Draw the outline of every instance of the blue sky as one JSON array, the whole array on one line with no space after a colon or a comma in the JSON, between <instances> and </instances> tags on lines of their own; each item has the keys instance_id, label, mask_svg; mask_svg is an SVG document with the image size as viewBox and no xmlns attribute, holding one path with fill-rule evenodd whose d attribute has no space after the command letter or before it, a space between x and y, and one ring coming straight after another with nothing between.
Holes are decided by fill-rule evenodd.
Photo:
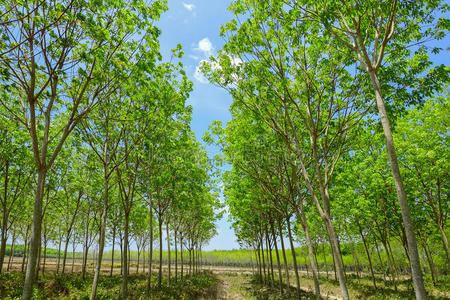
<instances>
[{"instance_id":1,"label":"blue sky","mask_svg":"<svg viewBox=\"0 0 450 300\"><path fill-rule=\"evenodd\" d=\"M196 70L201 60L207 59L211 55L215 54L224 44L223 39L219 37L220 26L231 20L232 16L227 8L231 1L225 0L190 0L186 1L174 0L168 0L169 10L162 15L160 20L157 24L162 31L160 38L161 50L166 60L170 55L170 50L181 44L185 53L183 60L186 72L193 83L194 87L187 104L193 105L193 118L191 126L196 135L197 140L201 141L204 133L215 119L225 123L232 118L228 110L232 100L226 91L207 82ZM224 218L217 223L219 234L213 238L205 250L239 248L233 231L230 227L230 223ZM220 150L216 147L208 146L207 150L211 158Z\"/></svg>"},{"instance_id":2,"label":"blue sky","mask_svg":"<svg viewBox=\"0 0 450 300\"><path fill-rule=\"evenodd\" d=\"M166 59L170 57L171 50L178 44L182 44L185 54L183 61L186 72L194 84L194 88L187 103L193 106L193 118L191 126L195 132L197 139L201 141L204 133L215 119L225 123L232 118L228 110L232 102L231 97L222 89L210 84L195 71L201 60L207 59L210 55L214 55L224 44L224 40L218 36L221 25L225 24L232 19L232 15L227 9L232 0L168 0L169 10L162 15L158 25L162 32L160 39L161 51ZM239 248L233 231L230 227L230 223L224 218L218 222L218 234L204 250ZM450 61L449 51L445 50L432 58L435 63L449 65ZM445 49L450 43L450 36L446 36L442 41L432 41L431 46L439 46ZM219 151L216 147L208 146L207 149L211 157Z\"/></svg>"}]
</instances>

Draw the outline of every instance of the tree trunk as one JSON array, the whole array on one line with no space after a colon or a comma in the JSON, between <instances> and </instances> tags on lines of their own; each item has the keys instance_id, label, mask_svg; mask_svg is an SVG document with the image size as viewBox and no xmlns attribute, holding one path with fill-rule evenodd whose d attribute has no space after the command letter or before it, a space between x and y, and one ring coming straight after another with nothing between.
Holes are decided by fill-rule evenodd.
<instances>
[{"instance_id":1,"label":"tree trunk","mask_svg":"<svg viewBox=\"0 0 450 300\"><path fill-rule=\"evenodd\" d=\"M129 215L129 211L125 211L124 217L124 235L123 256L123 262L122 269L123 267L122 278L122 298L123 300L127 299L128 295L128 259L127 255L128 247L128 239Z\"/></svg>"},{"instance_id":2,"label":"tree trunk","mask_svg":"<svg viewBox=\"0 0 450 300\"><path fill-rule=\"evenodd\" d=\"M6 251L7 235L8 226L7 225L8 219L8 215L6 210L6 206L2 209L3 211L2 223L1 236L0 256L0 274L2 273L4 260ZM5 195L6 193L6 186L5 188Z\"/></svg>"},{"instance_id":3,"label":"tree trunk","mask_svg":"<svg viewBox=\"0 0 450 300\"><path fill-rule=\"evenodd\" d=\"M386 281L386 273L384 267L383 261L382 261L379 249L378 243L375 237L374 240L377 253L378 259L379 257L380 264L382 271L384 281Z\"/></svg>"},{"instance_id":4,"label":"tree trunk","mask_svg":"<svg viewBox=\"0 0 450 300\"><path fill-rule=\"evenodd\" d=\"M286 277L286 283L288 288L288 292L290 292L290 283L289 272L289 268L287 260L284 242L282 229L281 220L279 220L278 224L278 228L280 236L280 240L282 249L282 254L285 267Z\"/></svg>"},{"instance_id":5,"label":"tree trunk","mask_svg":"<svg viewBox=\"0 0 450 300\"><path fill-rule=\"evenodd\" d=\"M41 236L42 220L42 208L43 194L47 170L42 167L38 169L38 177L35 196L33 216L32 234L29 255L29 261L26 272L25 279L22 296L22 300L30 300L32 296L34 281L35 279L37 258L39 249L41 245L40 240Z\"/></svg>"},{"instance_id":6,"label":"tree trunk","mask_svg":"<svg viewBox=\"0 0 450 300\"><path fill-rule=\"evenodd\" d=\"M103 205L101 218L99 238L98 247L98 254L95 271L91 291L90 300L94 300L96 298L96 294L97 290L99 277L101 272L101 268L106 236L106 226L108 214L109 190L109 180L108 173L106 164L104 167L104 188Z\"/></svg>"},{"instance_id":7,"label":"tree trunk","mask_svg":"<svg viewBox=\"0 0 450 300\"><path fill-rule=\"evenodd\" d=\"M112 276L114 267L114 255L115 245L116 229L116 224L115 226L114 224L113 229L112 245L111 260L110 277Z\"/></svg>"},{"instance_id":8,"label":"tree trunk","mask_svg":"<svg viewBox=\"0 0 450 300\"><path fill-rule=\"evenodd\" d=\"M270 241L267 228L267 225L265 225L265 232L266 248L267 258L269 262L270 268L270 277L269 275L270 282L270 286L273 287L274 281L273 265L272 258L271 248Z\"/></svg>"},{"instance_id":9,"label":"tree trunk","mask_svg":"<svg viewBox=\"0 0 450 300\"><path fill-rule=\"evenodd\" d=\"M283 294L283 286L282 273L280 260L278 248L277 243L277 239L274 228L273 223L273 221L270 222L271 233L273 238L275 250L276 254L278 271L279 279L279 284L280 294ZM252 266L253 268L253 265Z\"/></svg>"},{"instance_id":10,"label":"tree trunk","mask_svg":"<svg viewBox=\"0 0 450 300\"><path fill-rule=\"evenodd\" d=\"M24 240L24 247L22 261L21 272L23 273L25 269L25 262L27 255L26 256L27 251L28 247L27 249L28 242L26 238Z\"/></svg>"},{"instance_id":11,"label":"tree trunk","mask_svg":"<svg viewBox=\"0 0 450 300\"><path fill-rule=\"evenodd\" d=\"M410 261L411 271L415 289L416 299L426 299L426 294L420 264L420 260L414 228L414 225L412 220L400 171L398 164L396 151L392 134L388 117L386 111L384 101L381 94L381 87L375 70L371 70L369 73L373 88L381 122L386 140L386 146L390 160L390 164L396 188L397 196L402 215L403 222L405 227L405 232L408 244L408 248L410 257Z\"/></svg>"},{"instance_id":12,"label":"tree trunk","mask_svg":"<svg viewBox=\"0 0 450 300\"><path fill-rule=\"evenodd\" d=\"M256 248L257 253L256 258L257 256L257 261L259 272L259 279L261 283L263 278L262 270L262 266L260 253L259 248L260 248L258 244L257 250Z\"/></svg>"},{"instance_id":13,"label":"tree trunk","mask_svg":"<svg viewBox=\"0 0 450 300\"><path fill-rule=\"evenodd\" d=\"M178 276L178 258L177 241L177 230L174 230L174 238L175 254L175 282L177 282Z\"/></svg>"},{"instance_id":14,"label":"tree trunk","mask_svg":"<svg viewBox=\"0 0 450 300\"><path fill-rule=\"evenodd\" d=\"M324 266L326 273L326 277L328 280L328 270L326 258L325 244L326 243L322 242L322 249L324 261Z\"/></svg>"},{"instance_id":15,"label":"tree trunk","mask_svg":"<svg viewBox=\"0 0 450 300\"><path fill-rule=\"evenodd\" d=\"M387 246L386 242L383 240L382 239L383 246L384 246L387 258L387 260L389 268L391 274L392 280L394 284L395 291L397 291L396 274L395 268L392 263L390 253Z\"/></svg>"},{"instance_id":16,"label":"tree trunk","mask_svg":"<svg viewBox=\"0 0 450 300\"><path fill-rule=\"evenodd\" d=\"M292 237L291 226L289 220L287 220L288 235L291 248L291 250L293 258L294 269L296 277L297 290L297 294L300 298L300 280L298 271L296 255Z\"/></svg>"},{"instance_id":17,"label":"tree trunk","mask_svg":"<svg viewBox=\"0 0 450 300\"><path fill-rule=\"evenodd\" d=\"M169 225L169 220L167 220L166 227L166 237L167 241L168 261L168 286L170 286L171 274L171 268L170 245Z\"/></svg>"},{"instance_id":18,"label":"tree trunk","mask_svg":"<svg viewBox=\"0 0 450 300\"><path fill-rule=\"evenodd\" d=\"M447 260L447 264L450 265L450 251L448 241L443 224L439 224L439 230L441 234L441 236L443 243L444 248L446 252Z\"/></svg>"},{"instance_id":19,"label":"tree trunk","mask_svg":"<svg viewBox=\"0 0 450 300\"><path fill-rule=\"evenodd\" d=\"M183 277L184 268L183 251L183 238L181 234L180 235L180 251L181 267L181 280Z\"/></svg>"},{"instance_id":20,"label":"tree trunk","mask_svg":"<svg viewBox=\"0 0 450 300\"><path fill-rule=\"evenodd\" d=\"M262 260L263 274L263 283L266 284L267 278L269 276L266 276L266 264L264 254L264 247L262 239L262 234L260 234L260 247Z\"/></svg>"},{"instance_id":21,"label":"tree trunk","mask_svg":"<svg viewBox=\"0 0 450 300\"><path fill-rule=\"evenodd\" d=\"M149 259L148 266L147 286L146 291L147 295L151 294L150 293L151 287L151 272L152 266L153 246L153 220L152 199L150 199L149 216L149 225L150 233L149 250L148 261Z\"/></svg>"},{"instance_id":22,"label":"tree trunk","mask_svg":"<svg viewBox=\"0 0 450 300\"><path fill-rule=\"evenodd\" d=\"M365 237L362 231L362 229L358 221L357 223L359 231L361 237L365 248L366 254L368 258L369 266L373 283L375 289L377 289L375 277L373 267L371 258L367 244L366 238Z\"/></svg>"},{"instance_id":23,"label":"tree trunk","mask_svg":"<svg viewBox=\"0 0 450 300\"><path fill-rule=\"evenodd\" d=\"M348 290L346 284L343 261L340 254L340 250L337 236L332 225L329 217L324 215L322 218L325 224L330 240L330 244L335 263L337 276L339 280L340 287L343 294L342 296L344 300L349 300Z\"/></svg>"},{"instance_id":24,"label":"tree trunk","mask_svg":"<svg viewBox=\"0 0 450 300\"><path fill-rule=\"evenodd\" d=\"M162 217L160 213L158 216L158 220L159 238L159 244L160 248L159 259L159 265L158 284L158 289L161 289L162 277L162 260L163 250L162 231Z\"/></svg>"},{"instance_id":25,"label":"tree trunk","mask_svg":"<svg viewBox=\"0 0 450 300\"><path fill-rule=\"evenodd\" d=\"M11 264L13 261L15 245L15 230L13 230L12 241L11 249L10 254L10 256L8 262L7 271L11 270L10 269Z\"/></svg>"},{"instance_id":26,"label":"tree trunk","mask_svg":"<svg viewBox=\"0 0 450 300\"><path fill-rule=\"evenodd\" d=\"M423 244L423 248L426 255L427 260L430 268L430 272L431 274L433 285L436 286L437 279L437 275L433 259L428 247L426 244Z\"/></svg>"},{"instance_id":27,"label":"tree trunk","mask_svg":"<svg viewBox=\"0 0 450 300\"><path fill-rule=\"evenodd\" d=\"M71 272L73 275L74 271L75 255L75 253L76 247L75 238L72 243L72 261ZM44 254L44 268L45 266L45 252Z\"/></svg>"},{"instance_id":28,"label":"tree trunk","mask_svg":"<svg viewBox=\"0 0 450 300\"><path fill-rule=\"evenodd\" d=\"M60 263L60 258L61 250L60 252L61 248L62 239L60 236L58 244L58 254L57 267L56 271L57 275L59 273Z\"/></svg>"},{"instance_id":29,"label":"tree trunk","mask_svg":"<svg viewBox=\"0 0 450 300\"><path fill-rule=\"evenodd\" d=\"M65 272L66 261L67 255L68 246L70 238L70 236L67 236L65 242L63 258L62 267L62 274L66 273Z\"/></svg>"},{"instance_id":30,"label":"tree trunk","mask_svg":"<svg viewBox=\"0 0 450 300\"><path fill-rule=\"evenodd\" d=\"M137 251L138 251L137 264L137 268L136 272L138 275L139 271L140 256L140 249L138 246Z\"/></svg>"},{"instance_id":31,"label":"tree trunk","mask_svg":"<svg viewBox=\"0 0 450 300\"><path fill-rule=\"evenodd\" d=\"M319 274L316 260L314 260L313 250L311 238L309 228L307 221L306 214L304 210L303 203L303 199L300 199L300 203L299 204L300 208L300 212L297 208L297 213L299 214L301 222L300 222L302 226L305 233L308 251L311 266L312 270L315 289L315 291L316 299L320 299L320 290L319 279L318 281ZM298 181L297 182L297 187L300 188Z\"/></svg>"}]
</instances>

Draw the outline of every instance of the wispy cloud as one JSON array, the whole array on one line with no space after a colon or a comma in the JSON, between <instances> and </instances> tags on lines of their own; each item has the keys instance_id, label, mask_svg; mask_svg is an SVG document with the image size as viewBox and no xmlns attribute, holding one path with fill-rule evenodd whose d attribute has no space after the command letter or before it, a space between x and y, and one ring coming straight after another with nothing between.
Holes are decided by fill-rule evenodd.
<instances>
[{"instance_id":1,"label":"wispy cloud","mask_svg":"<svg viewBox=\"0 0 450 300\"><path fill-rule=\"evenodd\" d=\"M183 2L182 1L182 5L185 6L183 7L189 11L193 11L195 9L195 5L194 4L190 4Z\"/></svg>"},{"instance_id":2,"label":"wispy cloud","mask_svg":"<svg viewBox=\"0 0 450 300\"><path fill-rule=\"evenodd\" d=\"M204 62L207 62L204 60L202 60L196 68L195 72L194 73L194 78L201 83L205 84L208 83L208 79L203 75L200 69L201 64Z\"/></svg>"}]
</instances>

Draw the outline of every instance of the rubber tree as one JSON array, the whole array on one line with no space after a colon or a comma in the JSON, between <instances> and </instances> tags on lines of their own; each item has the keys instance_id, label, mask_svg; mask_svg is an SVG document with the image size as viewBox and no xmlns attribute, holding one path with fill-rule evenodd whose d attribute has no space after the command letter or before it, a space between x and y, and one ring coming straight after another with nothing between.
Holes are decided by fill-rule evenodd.
<instances>
[{"instance_id":1,"label":"rubber tree","mask_svg":"<svg viewBox=\"0 0 450 300\"><path fill-rule=\"evenodd\" d=\"M390 92L386 85L393 81L390 75L407 78L402 80L402 84L408 83L413 90L425 90L425 94L429 94L431 90L443 88L436 81L430 82L425 76L420 76L429 69L430 64L422 47L417 51L408 49L410 45L416 43L421 44L430 39L441 39L445 34L445 26L441 20L436 20L441 10L445 10L445 1L423 1L411 3L395 0L382 2L376 1L367 1L362 4L356 1L337 2L329 1L312 2L308 1L292 2L292 6L296 7L305 14L305 20L315 20L323 24L326 32L331 35L345 47L353 52L354 58L366 72L370 80L386 142L386 147L389 157L390 165L396 188L397 196L401 211L406 233L412 275L417 299L426 299L426 293L423 281L419 255L410 208L408 204L406 192L401 174L392 132L392 128L385 101L390 100L386 95ZM398 69L402 65L405 74L399 75ZM422 61L421 65L417 68L417 60ZM401 98L406 93L399 93ZM420 97L412 97L419 101ZM419 80L424 84L420 87ZM389 62L385 66L386 58ZM423 81L419 77L425 77Z\"/></svg>"},{"instance_id":2,"label":"rubber tree","mask_svg":"<svg viewBox=\"0 0 450 300\"><path fill-rule=\"evenodd\" d=\"M8 17L17 22L0 22L2 30L5 34L2 38L2 49L10 49L0 57L0 63L4 71L1 80L1 89L11 96L1 99L0 104L11 118L17 120L28 131L30 148L32 149L37 178L36 182L32 234L29 257L22 298L30 300L35 279L35 271L40 247L42 204L46 176L70 134L80 121L112 91L123 78L129 76L125 67L126 59L142 49L135 37L157 34L151 24L151 17L164 8L160 2L154 2L150 8L139 2L119 1L99 3L95 1L82 2L69 0L53 4L46 2L15 2L15 9L9 10L8 2L2 3L2 10L8 12ZM154 43L154 39L146 39Z\"/></svg>"}]
</instances>

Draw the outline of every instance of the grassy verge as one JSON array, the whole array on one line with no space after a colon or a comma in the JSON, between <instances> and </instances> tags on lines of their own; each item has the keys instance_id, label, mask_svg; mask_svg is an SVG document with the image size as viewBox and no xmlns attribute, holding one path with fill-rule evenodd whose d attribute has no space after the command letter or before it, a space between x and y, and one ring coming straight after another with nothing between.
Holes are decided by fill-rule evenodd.
<instances>
[{"instance_id":1,"label":"grassy verge","mask_svg":"<svg viewBox=\"0 0 450 300\"><path fill-rule=\"evenodd\" d=\"M295 277L291 277L291 285L288 293L288 288L285 283L283 286L283 293L281 296L278 282L272 287L262 284L258 277L250 274L229 273L225 273L218 276L221 280L227 283L230 292L241 293L239 299L254 300L285 300L296 299ZM377 289L374 289L373 284L370 277L364 277L359 280L354 276L348 276L347 282L351 299L382 300L399 299L415 299L412 283L410 279L404 279L397 282L397 291L394 287L391 282L385 282L381 279L377 279ZM429 295L428 299L450 299L450 277L443 276L436 286L431 285L431 278L426 280ZM321 276L320 284L322 299L331 299L340 298L340 292L339 283L333 279L328 279ZM302 299L315 299L314 293L314 287L312 278L305 276L301 276L300 281L302 289L301 295Z\"/></svg>"},{"instance_id":2,"label":"grassy verge","mask_svg":"<svg viewBox=\"0 0 450 300\"><path fill-rule=\"evenodd\" d=\"M157 278L155 273L152 277L152 290L150 295L146 295L146 274L131 274L129 277L129 299L188 299L208 298L215 299L215 295L219 282L213 274L206 271L195 275L186 276L176 282L173 277L169 287L165 276L163 280L161 289L157 289ZM92 280L92 275L88 275L84 281L80 274L68 274L64 275L48 273L40 276L38 284L33 293L33 299L89 299ZM0 299L19 299L21 295L22 287L24 279L24 273L10 273L0 274ZM106 276L101 276L98 289L98 299L119 299L121 283L122 279L120 275L113 275L112 277Z\"/></svg>"}]
</instances>

